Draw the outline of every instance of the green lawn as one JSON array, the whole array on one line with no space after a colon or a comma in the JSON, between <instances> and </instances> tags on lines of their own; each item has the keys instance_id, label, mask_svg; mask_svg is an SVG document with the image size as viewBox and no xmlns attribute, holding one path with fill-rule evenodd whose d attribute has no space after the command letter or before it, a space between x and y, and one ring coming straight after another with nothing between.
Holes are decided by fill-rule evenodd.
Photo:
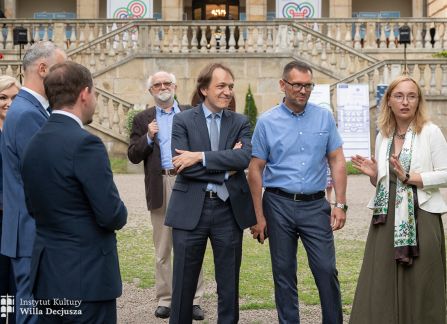
<instances>
[{"instance_id":1,"label":"green lawn","mask_svg":"<svg viewBox=\"0 0 447 324\"><path fill-rule=\"evenodd\" d=\"M268 242L262 245L248 236L244 236L243 257L241 269L240 288L240 309L274 309L274 293ZM152 287L154 283L154 252L152 241L151 230L144 230L126 229L118 232L118 246L123 280L127 282L137 282L140 287ZM337 264L342 293L343 305L351 305L353 299L363 254L364 242L349 240L336 240ZM298 256L298 288L300 302L310 305L319 304L318 292L308 265L305 251L300 242ZM205 281L214 280L214 270L211 247L208 246L204 264ZM345 312L349 312L349 306L345 308Z\"/></svg>"}]
</instances>

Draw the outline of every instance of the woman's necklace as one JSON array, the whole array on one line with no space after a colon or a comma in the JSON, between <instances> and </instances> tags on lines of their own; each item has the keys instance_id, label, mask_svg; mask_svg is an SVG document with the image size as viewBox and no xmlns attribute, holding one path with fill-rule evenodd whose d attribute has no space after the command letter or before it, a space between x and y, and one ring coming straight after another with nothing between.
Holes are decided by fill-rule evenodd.
<instances>
[{"instance_id":1,"label":"woman's necklace","mask_svg":"<svg viewBox=\"0 0 447 324\"><path fill-rule=\"evenodd\" d=\"M395 136L399 139L404 140L406 135L406 132L402 133L404 134L399 134L396 132Z\"/></svg>"}]
</instances>

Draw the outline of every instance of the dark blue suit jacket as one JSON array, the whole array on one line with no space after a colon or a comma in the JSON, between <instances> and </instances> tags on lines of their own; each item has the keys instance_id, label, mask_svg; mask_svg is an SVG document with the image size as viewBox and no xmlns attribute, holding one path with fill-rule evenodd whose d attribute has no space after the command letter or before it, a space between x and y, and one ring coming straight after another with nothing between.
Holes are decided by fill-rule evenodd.
<instances>
[{"instance_id":1,"label":"dark blue suit jacket","mask_svg":"<svg viewBox=\"0 0 447 324\"><path fill-rule=\"evenodd\" d=\"M172 192L167 211L165 224L170 227L187 230L192 230L197 226L202 210L207 184L211 182L221 184L225 181L229 194L233 214L237 223L242 230L257 223L251 196L244 170L248 167L251 156L251 149L250 128L248 120L245 116L225 109L222 116L220 134L219 151L212 151L205 117L201 105L194 108L175 115L172 128L172 144L173 156L177 155L175 149L187 150L197 152L205 152L206 168L201 164L197 164L182 171L177 177ZM225 180L225 171L238 171L226 181ZM242 141L242 148L233 150L234 146L238 141Z\"/></svg>"},{"instance_id":2,"label":"dark blue suit jacket","mask_svg":"<svg viewBox=\"0 0 447 324\"><path fill-rule=\"evenodd\" d=\"M48 115L46 111L34 96L22 89L15 98L10 107L5 121L3 127L1 146L1 152L3 163L3 199L4 203L3 207L4 211L2 231L1 253L11 257L30 257L32 253L32 249L35 236L35 222L30 216L26 207L20 168L22 164L24 150L31 138L42 126L48 120Z\"/></svg>"},{"instance_id":3,"label":"dark blue suit jacket","mask_svg":"<svg viewBox=\"0 0 447 324\"><path fill-rule=\"evenodd\" d=\"M114 183L109 161L105 147L99 138L82 129L74 119L64 115L53 113L46 124L36 134L29 143L24 155L22 173L28 209L36 221L36 238L32 256L30 280L34 296L40 299L63 297L88 301L110 300L120 296L122 288L116 243L115 231L123 227L127 219L127 211Z\"/></svg>"}]
</instances>

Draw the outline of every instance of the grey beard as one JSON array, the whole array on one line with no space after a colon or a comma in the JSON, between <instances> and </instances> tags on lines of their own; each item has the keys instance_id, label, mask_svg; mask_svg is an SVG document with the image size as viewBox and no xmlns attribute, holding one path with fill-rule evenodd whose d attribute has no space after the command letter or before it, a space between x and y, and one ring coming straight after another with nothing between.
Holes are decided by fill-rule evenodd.
<instances>
[{"instance_id":1,"label":"grey beard","mask_svg":"<svg viewBox=\"0 0 447 324\"><path fill-rule=\"evenodd\" d=\"M166 102L172 99L173 97L173 93L168 92L164 92L162 93L158 93L160 94L156 95L156 98L160 100L161 101Z\"/></svg>"}]
</instances>

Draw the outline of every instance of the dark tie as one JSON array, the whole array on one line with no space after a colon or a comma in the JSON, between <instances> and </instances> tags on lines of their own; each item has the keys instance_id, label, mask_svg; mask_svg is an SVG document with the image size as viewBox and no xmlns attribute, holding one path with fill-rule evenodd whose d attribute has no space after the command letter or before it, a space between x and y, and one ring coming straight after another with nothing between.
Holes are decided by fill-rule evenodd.
<instances>
[{"instance_id":1,"label":"dark tie","mask_svg":"<svg viewBox=\"0 0 447 324\"><path fill-rule=\"evenodd\" d=\"M210 132L210 136L211 150L213 151L217 151L219 147L219 133L217 123L217 118L221 118L218 114L214 113L211 115ZM225 183L221 184L222 185L215 184L216 191L217 195L222 201L226 201L228 199L229 195L228 191L225 185Z\"/></svg>"},{"instance_id":2,"label":"dark tie","mask_svg":"<svg viewBox=\"0 0 447 324\"><path fill-rule=\"evenodd\" d=\"M49 114L50 116L52 112L52 109L49 105L47 108L48 109L46 109Z\"/></svg>"}]
</instances>

